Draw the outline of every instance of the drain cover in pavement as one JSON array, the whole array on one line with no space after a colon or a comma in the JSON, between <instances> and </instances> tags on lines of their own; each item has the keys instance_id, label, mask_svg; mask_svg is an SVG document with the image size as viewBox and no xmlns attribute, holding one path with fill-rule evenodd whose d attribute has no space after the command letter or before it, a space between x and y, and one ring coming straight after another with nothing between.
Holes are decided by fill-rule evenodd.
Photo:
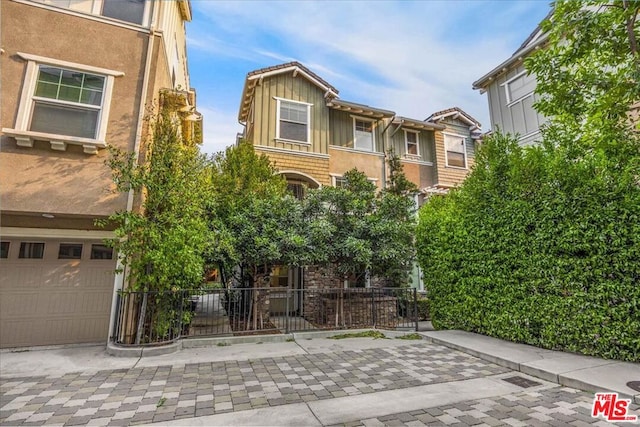
<instances>
[{"instance_id":1,"label":"drain cover in pavement","mask_svg":"<svg viewBox=\"0 0 640 427\"><path fill-rule=\"evenodd\" d=\"M541 385L542 384L522 377L516 376L512 376L514 377L503 378L504 381L508 382L523 388L527 388Z\"/></svg>"},{"instance_id":2,"label":"drain cover in pavement","mask_svg":"<svg viewBox=\"0 0 640 427\"><path fill-rule=\"evenodd\" d=\"M626 385L632 389L636 391L640 392L640 381L631 381L626 384Z\"/></svg>"}]
</instances>

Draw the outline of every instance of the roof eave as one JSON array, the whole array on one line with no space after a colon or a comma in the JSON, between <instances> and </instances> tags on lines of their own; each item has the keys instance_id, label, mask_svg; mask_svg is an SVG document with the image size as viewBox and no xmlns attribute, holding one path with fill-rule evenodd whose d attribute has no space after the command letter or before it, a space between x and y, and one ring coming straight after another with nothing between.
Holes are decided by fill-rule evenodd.
<instances>
[{"instance_id":1,"label":"roof eave","mask_svg":"<svg viewBox=\"0 0 640 427\"><path fill-rule=\"evenodd\" d=\"M522 60L526 56L546 42L548 38L548 34L544 34L533 43L518 51L516 53L476 81L472 85L473 90L484 90L496 76L508 70L514 64Z\"/></svg>"}]
</instances>

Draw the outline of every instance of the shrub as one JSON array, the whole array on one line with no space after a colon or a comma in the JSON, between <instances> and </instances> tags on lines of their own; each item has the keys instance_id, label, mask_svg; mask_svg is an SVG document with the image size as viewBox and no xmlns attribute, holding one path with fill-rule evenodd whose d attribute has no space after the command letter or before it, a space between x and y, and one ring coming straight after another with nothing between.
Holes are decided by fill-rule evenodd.
<instances>
[{"instance_id":1,"label":"shrub","mask_svg":"<svg viewBox=\"0 0 640 427\"><path fill-rule=\"evenodd\" d=\"M607 152L586 151L579 157L549 146L523 149L512 138L496 135L487 140L477 156L475 168L462 186L446 196L434 198L421 209L417 234L418 257L428 287L432 320L436 328L456 328L543 347L638 362L640 358L640 189L637 179L640 174L640 157L637 140L612 142ZM626 151L626 157L618 154Z\"/></svg>"}]
</instances>

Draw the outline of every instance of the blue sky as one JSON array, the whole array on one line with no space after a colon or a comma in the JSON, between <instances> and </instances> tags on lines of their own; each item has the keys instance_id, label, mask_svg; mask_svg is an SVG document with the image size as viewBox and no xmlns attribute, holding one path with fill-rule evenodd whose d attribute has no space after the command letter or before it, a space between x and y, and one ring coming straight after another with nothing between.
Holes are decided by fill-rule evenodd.
<instances>
[{"instance_id":1,"label":"blue sky","mask_svg":"<svg viewBox=\"0 0 640 427\"><path fill-rule=\"evenodd\" d=\"M341 99L396 111L399 115L422 120L434 112L455 106L462 108L481 122L485 131L490 128L487 98L471 88L472 83L511 55L549 11L549 1L294 1L228 1L192 0L193 21L187 25L187 43L191 83L198 93L198 110L204 114L204 152L214 153L235 142L235 135L243 129L236 120L245 76L249 71L294 60L299 61L338 89Z\"/></svg>"}]
</instances>

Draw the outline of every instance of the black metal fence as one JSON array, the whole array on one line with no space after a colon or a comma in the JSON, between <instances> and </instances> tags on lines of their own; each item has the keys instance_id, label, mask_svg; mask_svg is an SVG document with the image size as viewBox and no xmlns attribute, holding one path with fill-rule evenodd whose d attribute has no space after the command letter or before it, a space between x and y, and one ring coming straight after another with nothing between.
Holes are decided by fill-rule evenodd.
<instances>
[{"instance_id":1,"label":"black metal fence","mask_svg":"<svg viewBox=\"0 0 640 427\"><path fill-rule=\"evenodd\" d=\"M166 343L187 337L232 336L286 333L302 331L359 328L402 329L417 330L417 297L415 289L399 288L295 289L271 287L267 288L196 289L160 292L124 291L119 293L117 301L117 317L112 341L122 345L149 345Z\"/></svg>"}]
</instances>

